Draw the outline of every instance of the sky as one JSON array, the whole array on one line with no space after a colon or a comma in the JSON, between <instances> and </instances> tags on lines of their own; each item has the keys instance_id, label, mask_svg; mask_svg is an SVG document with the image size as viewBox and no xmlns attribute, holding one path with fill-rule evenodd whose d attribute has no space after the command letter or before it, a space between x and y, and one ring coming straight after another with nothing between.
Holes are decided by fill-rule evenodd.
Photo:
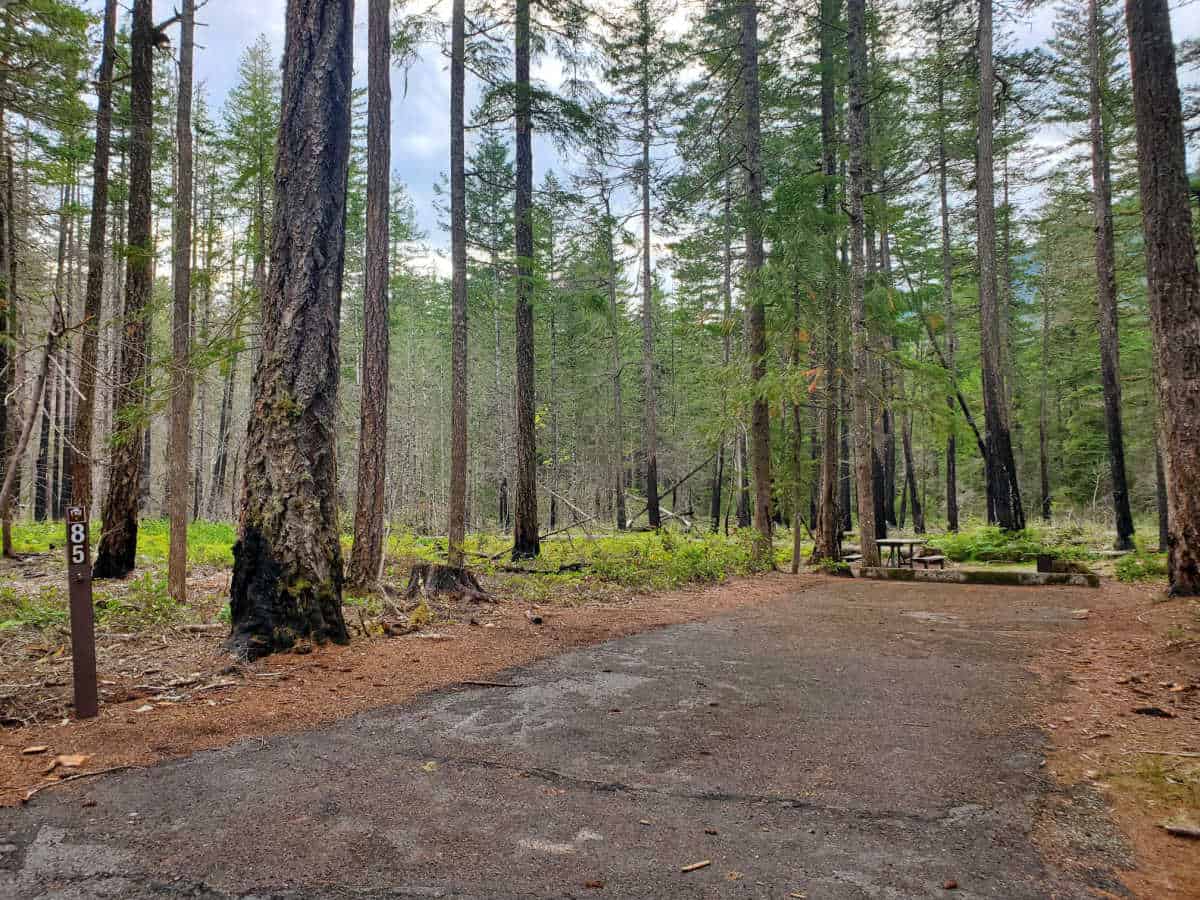
<instances>
[{"instance_id":1,"label":"sky","mask_svg":"<svg viewBox=\"0 0 1200 900\"><path fill-rule=\"evenodd\" d=\"M448 275L448 262L442 252L449 242L439 223L433 187L447 170L449 149L449 76L446 61L437 46L427 46L410 70L393 69L392 137L391 154L393 174L405 183L414 200L419 228L426 233L431 252L423 257L424 263ZM210 102L217 109L236 79L238 60L244 48L265 32L278 53L283 49L285 0L209 0L198 13L196 78L206 83ZM1020 19L999 22L1020 48L1043 45L1052 31L1055 4L1049 3ZM1176 40L1200 36L1200 0L1174 0L1173 19ZM355 3L355 42L356 81L364 85L367 33L365 0ZM549 142L535 142L535 185L550 168L565 169ZM552 68L535 66L533 75L554 84L558 73ZM439 0L438 13L448 22L449 0ZM682 0L680 13L689 3Z\"/></svg>"}]
</instances>

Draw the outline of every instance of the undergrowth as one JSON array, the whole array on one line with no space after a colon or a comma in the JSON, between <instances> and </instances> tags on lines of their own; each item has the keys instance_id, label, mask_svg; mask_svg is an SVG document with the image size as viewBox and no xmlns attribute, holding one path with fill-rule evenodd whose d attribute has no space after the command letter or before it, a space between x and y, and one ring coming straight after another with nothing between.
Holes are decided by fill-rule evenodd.
<instances>
[{"instance_id":1,"label":"undergrowth","mask_svg":"<svg viewBox=\"0 0 1200 900\"><path fill-rule=\"evenodd\" d=\"M1117 578L1124 583L1131 583L1166 579L1168 571L1166 554L1153 553L1141 550L1118 559L1115 566L1115 573Z\"/></svg>"}]
</instances>

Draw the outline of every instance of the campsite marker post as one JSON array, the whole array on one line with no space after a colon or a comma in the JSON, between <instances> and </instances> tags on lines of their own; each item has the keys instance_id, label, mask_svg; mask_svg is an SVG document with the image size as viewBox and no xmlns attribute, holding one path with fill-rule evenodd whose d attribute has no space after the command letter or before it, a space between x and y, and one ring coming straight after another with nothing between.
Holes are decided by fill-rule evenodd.
<instances>
[{"instance_id":1,"label":"campsite marker post","mask_svg":"<svg viewBox=\"0 0 1200 900\"><path fill-rule=\"evenodd\" d=\"M85 508L71 506L67 512L67 560L75 711L78 718L94 718L98 712L98 702L91 561L89 546L89 531Z\"/></svg>"}]
</instances>

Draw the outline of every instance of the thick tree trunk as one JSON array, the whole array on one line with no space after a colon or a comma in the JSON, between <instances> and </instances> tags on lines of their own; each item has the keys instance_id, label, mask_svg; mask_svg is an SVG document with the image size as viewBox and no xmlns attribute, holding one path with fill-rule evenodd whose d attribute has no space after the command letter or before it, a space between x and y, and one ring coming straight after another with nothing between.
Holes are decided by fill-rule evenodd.
<instances>
[{"instance_id":1,"label":"thick tree trunk","mask_svg":"<svg viewBox=\"0 0 1200 900\"><path fill-rule=\"evenodd\" d=\"M757 0L742 0L740 46L742 69L742 111L744 118L744 158L746 202L747 206L745 271L747 316L747 347L750 358L750 375L754 394L751 413L751 466L754 489L754 527L757 532L756 553L760 565L771 565L771 490L769 405L760 385L766 375L766 334L764 288L759 283L759 275L764 263L763 230L763 177L761 146L758 59Z\"/></svg>"},{"instance_id":2,"label":"thick tree trunk","mask_svg":"<svg viewBox=\"0 0 1200 900\"><path fill-rule=\"evenodd\" d=\"M513 559L535 558L540 553L536 480L535 381L533 302L534 254L532 207L532 118L530 72L530 0L516 0L515 45L515 123L516 139L515 244L517 276L516 281L516 375L515 408L517 439L517 461Z\"/></svg>"},{"instance_id":3,"label":"thick tree trunk","mask_svg":"<svg viewBox=\"0 0 1200 900\"><path fill-rule=\"evenodd\" d=\"M190 369L191 299L193 152L191 120L194 35L194 0L182 0L176 132L177 160L173 239L174 245L174 295L172 330L171 414L168 453L168 506L170 525L170 538L168 558L168 590L178 604L186 601L188 509L191 498L189 489L193 380Z\"/></svg>"},{"instance_id":4,"label":"thick tree trunk","mask_svg":"<svg viewBox=\"0 0 1200 900\"><path fill-rule=\"evenodd\" d=\"M1200 595L1200 278L1193 235L1180 98L1168 0L1127 0L1126 13L1129 34L1148 285L1161 414L1160 439L1164 457L1168 507L1168 576L1173 595Z\"/></svg>"},{"instance_id":5,"label":"thick tree trunk","mask_svg":"<svg viewBox=\"0 0 1200 900\"><path fill-rule=\"evenodd\" d=\"M850 294L853 388L853 433L860 545L864 566L879 566L880 560L876 537L876 504L872 474L873 457L869 413L868 381L870 364L865 296L864 226L865 141L865 80L866 70L865 0L848 0L848 28L850 84L848 121L850 201L850 249L851 259Z\"/></svg>"},{"instance_id":6,"label":"thick tree trunk","mask_svg":"<svg viewBox=\"0 0 1200 900\"><path fill-rule=\"evenodd\" d=\"M452 296L451 327L451 457L448 536L448 562L451 567L462 567L464 561L463 546L466 528L466 482L468 407L468 320L465 163L465 0L453 0L451 54L450 142Z\"/></svg>"},{"instance_id":7,"label":"thick tree trunk","mask_svg":"<svg viewBox=\"0 0 1200 900\"><path fill-rule=\"evenodd\" d=\"M1102 69L1099 0L1090 0L1088 37L1090 66L1089 91L1093 204L1096 238L1097 303L1101 378L1104 401L1116 533L1115 550L1132 550L1134 529L1127 485L1122 421L1117 298L1109 145L1103 118L1102 99L1107 87L1107 78Z\"/></svg>"},{"instance_id":8,"label":"thick tree trunk","mask_svg":"<svg viewBox=\"0 0 1200 900\"><path fill-rule=\"evenodd\" d=\"M348 582L360 586L373 585L382 574L386 485L389 348L388 283L390 195L390 57L391 39L389 17L391 0L368 0L368 96L367 177L363 373L360 407L360 426L353 544L348 569Z\"/></svg>"},{"instance_id":9,"label":"thick tree trunk","mask_svg":"<svg viewBox=\"0 0 1200 900\"><path fill-rule=\"evenodd\" d=\"M1169 511L1168 505L1164 463L1157 436L1154 443L1156 484L1156 502L1157 520L1160 552L1166 552L1170 544Z\"/></svg>"},{"instance_id":10,"label":"thick tree trunk","mask_svg":"<svg viewBox=\"0 0 1200 900\"><path fill-rule=\"evenodd\" d=\"M124 577L135 567L139 503L144 465L143 455L146 431L147 307L151 298L153 273L151 159L153 136L153 28L151 0L134 0L131 28L130 127L129 143L128 224L124 308L119 373L115 399L121 434L111 453L107 490L102 513L102 532L93 569L94 578Z\"/></svg>"},{"instance_id":11,"label":"thick tree trunk","mask_svg":"<svg viewBox=\"0 0 1200 900\"><path fill-rule=\"evenodd\" d=\"M348 640L341 607L343 572L337 520L336 438L338 425L338 334L344 258L346 192L350 138L353 19L351 0L288 0L270 271L262 312L261 350L244 453L239 542L235 546L231 594L232 632L229 647L241 656L255 657L292 646L298 638Z\"/></svg>"},{"instance_id":12,"label":"thick tree trunk","mask_svg":"<svg viewBox=\"0 0 1200 900\"><path fill-rule=\"evenodd\" d=\"M820 33L822 170L823 174L822 205L826 218L824 227L825 279L823 303L824 389L821 423L822 434L821 447L820 492L815 523L813 559L832 559L838 557L838 531L836 489L838 477L838 334L840 329L837 290L840 274L838 270L835 181L837 173L835 122L836 110L833 31L838 17L840 0L822 0Z\"/></svg>"},{"instance_id":13,"label":"thick tree trunk","mask_svg":"<svg viewBox=\"0 0 1200 900\"><path fill-rule=\"evenodd\" d=\"M994 122L994 81L992 0L980 0L978 50L980 72L976 185L978 266L980 290L981 358L987 451L988 490L996 523L1006 530L1023 530L1025 522L1010 435L1004 378L1004 332L1001 326L996 265L996 220L994 200L993 144Z\"/></svg>"}]
</instances>

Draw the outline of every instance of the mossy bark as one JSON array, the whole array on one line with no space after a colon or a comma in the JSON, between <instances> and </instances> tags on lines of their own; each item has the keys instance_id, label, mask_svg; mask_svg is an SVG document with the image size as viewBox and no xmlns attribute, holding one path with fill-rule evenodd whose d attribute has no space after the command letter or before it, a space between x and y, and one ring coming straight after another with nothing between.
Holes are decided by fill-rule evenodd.
<instances>
[{"instance_id":1,"label":"mossy bark","mask_svg":"<svg viewBox=\"0 0 1200 900\"><path fill-rule=\"evenodd\" d=\"M239 540L235 546L231 602L233 630L228 647L235 653L252 658L291 647L299 639L348 641L341 605L343 570L337 519L336 429L338 424L339 322L344 256L344 221L350 134L350 104L353 17L350 0L289 0L270 270L262 311L261 352L246 440Z\"/></svg>"}]
</instances>

